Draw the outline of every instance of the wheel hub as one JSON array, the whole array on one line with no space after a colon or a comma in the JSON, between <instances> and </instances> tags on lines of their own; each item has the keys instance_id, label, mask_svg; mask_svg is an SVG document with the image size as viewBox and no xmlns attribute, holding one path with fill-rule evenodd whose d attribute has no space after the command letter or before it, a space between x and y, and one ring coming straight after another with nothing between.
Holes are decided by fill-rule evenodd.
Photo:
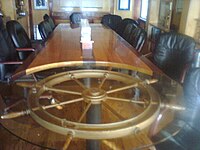
<instances>
[{"instance_id":1,"label":"wheel hub","mask_svg":"<svg viewBox=\"0 0 200 150\"><path fill-rule=\"evenodd\" d=\"M95 104L100 104L101 102L106 100L107 95L105 91L101 89L97 88L89 88L85 90L82 92L83 99L84 97L85 102Z\"/></svg>"}]
</instances>

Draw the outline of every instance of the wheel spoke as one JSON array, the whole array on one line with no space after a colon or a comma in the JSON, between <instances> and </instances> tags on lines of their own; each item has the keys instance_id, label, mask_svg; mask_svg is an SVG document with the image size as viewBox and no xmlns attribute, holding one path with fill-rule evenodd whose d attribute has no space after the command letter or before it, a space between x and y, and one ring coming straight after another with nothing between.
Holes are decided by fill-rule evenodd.
<instances>
[{"instance_id":1,"label":"wheel spoke","mask_svg":"<svg viewBox=\"0 0 200 150\"><path fill-rule=\"evenodd\" d=\"M82 98L77 98L79 99L75 99L59 103L48 105L39 107L32 108L32 111L35 111L40 110L41 107L45 110L48 109L61 106L74 103L79 102L85 100ZM30 114L30 110L29 109L22 111L18 112L14 112L6 114L1 116L1 119L8 119L20 117L25 115L29 115Z\"/></svg>"},{"instance_id":2,"label":"wheel spoke","mask_svg":"<svg viewBox=\"0 0 200 150\"><path fill-rule=\"evenodd\" d=\"M145 104L143 105L147 104L143 101L139 101L132 99L119 98L115 97L107 97L108 100L120 101L125 102L129 102L139 104Z\"/></svg>"},{"instance_id":3,"label":"wheel spoke","mask_svg":"<svg viewBox=\"0 0 200 150\"><path fill-rule=\"evenodd\" d=\"M109 149L117 150L121 150L122 149L118 147L115 143L108 140L102 140L102 143L106 145Z\"/></svg>"},{"instance_id":4,"label":"wheel spoke","mask_svg":"<svg viewBox=\"0 0 200 150\"><path fill-rule=\"evenodd\" d=\"M108 76L108 73L106 73L105 72L104 77L102 80L100 86L99 84L99 89L101 89L101 88L105 82Z\"/></svg>"},{"instance_id":5,"label":"wheel spoke","mask_svg":"<svg viewBox=\"0 0 200 150\"><path fill-rule=\"evenodd\" d=\"M12 108L18 105L23 102L24 102L24 99L20 100L13 104L9 106L4 109L4 112L6 112Z\"/></svg>"},{"instance_id":6,"label":"wheel spoke","mask_svg":"<svg viewBox=\"0 0 200 150\"><path fill-rule=\"evenodd\" d=\"M69 146L73 138L73 135L71 134L66 135L68 136L63 148L63 150L67 150L67 149ZM89 109L91 105L91 103L89 103L81 116L78 121L80 123Z\"/></svg>"},{"instance_id":7,"label":"wheel spoke","mask_svg":"<svg viewBox=\"0 0 200 150\"><path fill-rule=\"evenodd\" d=\"M66 90L53 88L45 86L46 87L44 87L47 92L47 90L50 91L61 93L71 94L76 95L82 95L82 93L73 91Z\"/></svg>"},{"instance_id":8,"label":"wheel spoke","mask_svg":"<svg viewBox=\"0 0 200 150\"><path fill-rule=\"evenodd\" d=\"M92 103L89 103L81 116L78 121L80 123L86 114L90 107Z\"/></svg>"},{"instance_id":9,"label":"wheel spoke","mask_svg":"<svg viewBox=\"0 0 200 150\"><path fill-rule=\"evenodd\" d=\"M126 119L122 116L110 106L104 102L102 104L112 113L121 120L125 120Z\"/></svg>"},{"instance_id":10,"label":"wheel spoke","mask_svg":"<svg viewBox=\"0 0 200 150\"><path fill-rule=\"evenodd\" d=\"M74 103L79 102L85 100L82 98L77 98L79 99L75 99L63 102L50 105L44 106L42 106L43 109L47 109L52 108L59 106L61 106Z\"/></svg>"},{"instance_id":11,"label":"wheel spoke","mask_svg":"<svg viewBox=\"0 0 200 150\"><path fill-rule=\"evenodd\" d=\"M138 87L139 84L152 84L158 81L157 79L150 79L152 80L147 80L139 82L137 82L131 85L129 85L119 88L107 91L107 95L108 94L121 91L129 89L134 87Z\"/></svg>"},{"instance_id":12,"label":"wheel spoke","mask_svg":"<svg viewBox=\"0 0 200 150\"><path fill-rule=\"evenodd\" d=\"M72 73L71 75L71 79L75 81L78 85L84 89L87 89L86 86L77 79L75 77Z\"/></svg>"},{"instance_id":13,"label":"wheel spoke","mask_svg":"<svg viewBox=\"0 0 200 150\"><path fill-rule=\"evenodd\" d=\"M106 80L108 76L108 73L106 73L105 72L104 77L102 80L100 86L99 84L99 89L102 87ZM108 71L111 71L112 69L112 67L110 67L109 66Z\"/></svg>"},{"instance_id":14,"label":"wheel spoke","mask_svg":"<svg viewBox=\"0 0 200 150\"><path fill-rule=\"evenodd\" d=\"M121 91L125 90L135 87L139 86L138 85L138 83L134 83L136 84L126 86L119 88L107 91L107 94L111 94L112 93Z\"/></svg>"},{"instance_id":15,"label":"wheel spoke","mask_svg":"<svg viewBox=\"0 0 200 150\"><path fill-rule=\"evenodd\" d=\"M68 133L67 138L62 150L67 150L73 138L73 135L71 134L69 134Z\"/></svg>"}]
</instances>

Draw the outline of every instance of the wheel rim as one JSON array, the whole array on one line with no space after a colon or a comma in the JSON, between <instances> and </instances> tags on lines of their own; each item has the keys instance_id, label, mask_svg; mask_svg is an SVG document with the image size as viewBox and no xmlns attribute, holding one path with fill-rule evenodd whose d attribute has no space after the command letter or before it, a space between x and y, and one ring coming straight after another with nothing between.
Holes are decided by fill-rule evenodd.
<instances>
[{"instance_id":1,"label":"wheel rim","mask_svg":"<svg viewBox=\"0 0 200 150\"><path fill-rule=\"evenodd\" d=\"M108 139L121 137L136 133L141 130L149 126L155 119L158 116L160 107L160 98L156 91L149 85L142 81L131 76L118 72L103 70L92 69L92 70L86 69L88 70L78 70L60 73L50 76L35 84L35 85L30 92L28 101L28 105L31 112L31 116L40 124L44 127L60 134L68 135L72 135L73 137L87 139ZM144 107L143 111L139 114L135 115L133 114L123 120L115 121L106 123L94 124L83 123L82 120L78 121L72 121L65 118L60 118L56 116L50 112L43 105L40 99L40 97L48 92L54 92L58 94L76 95L76 98L61 102L54 105L54 108L60 106L69 105L72 103L77 103L82 102L86 104L86 108L81 115L82 119L88 109L92 105L105 105L107 109L112 109L107 106L106 101L121 101L121 103L126 103L125 100L127 100L127 103L133 104L133 110L136 102L137 107ZM140 89L140 90L148 95L145 100L148 99L147 101L135 101L124 97L120 98L114 97L111 95L114 93L122 93L127 90L135 89L135 87ZM56 88L58 86L71 81L77 84L81 90L77 91L67 90ZM86 87L81 81L86 79L100 81L100 83L94 86L90 87ZM105 88L106 82L114 83L114 82L122 84L124 88L120 87L112 89ZM115 90L121 88L121 90L117 91ZM132 86L135 84L136 86Z\"/></svg>"}]
</instances>

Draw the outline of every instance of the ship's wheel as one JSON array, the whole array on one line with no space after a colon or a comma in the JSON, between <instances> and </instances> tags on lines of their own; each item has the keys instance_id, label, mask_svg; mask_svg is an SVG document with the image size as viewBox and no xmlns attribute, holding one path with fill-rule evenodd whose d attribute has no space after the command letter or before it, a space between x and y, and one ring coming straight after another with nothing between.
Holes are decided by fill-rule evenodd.
<instances>
[{"instance_id":1,"label":"ship's wheel","mask_svg":"<svg viewBox=\"0 0 200 150\"><path fill-rule=\"evenodd\" d=\"M154 79L142 80L134 76L120 72L119 69L111 69L110 66L108 70L96 68L88 69L79 69L71 71L64 71L47 77L38 82L31 88L28 99L29 113L40 125L54 132L65 135L69 137L68 145L73 138L77 138L97 140L119 138L136 133L148 127L155 120L159 113L160 107L160 98L157 92L149 85L158 81Z\"/></svg>"},{"instance_id":2,"label":"ship's wheel","mask_svg":"<svg viewBox=\"0 0 200 150\"><path fill-rule=\"evenodd\" d=\"M56 68L55 70L60 70L58 71L53 71L43 70L42 75L43 78L32 85L29 91L27 103L28 103L28 109L13 116L28 114L38 123L45 128L49 130L63 135L67 137L67 139L63 149L67 149L73 139L77 138L91 140L98 140L119 138L135 134L150 126L158 116L160 109L160 95L150 86L158 81L152 78L146 79L142 79L137 76L137 71L131 74L125 73L121 69L114 67L90 67L92 66L84 68L80 67L76 67L72 70ZM1 116L5 118L14 115L13 114L8 114ZM46 71L50 74L45 75Z\"/></svg>"}]
</instances>

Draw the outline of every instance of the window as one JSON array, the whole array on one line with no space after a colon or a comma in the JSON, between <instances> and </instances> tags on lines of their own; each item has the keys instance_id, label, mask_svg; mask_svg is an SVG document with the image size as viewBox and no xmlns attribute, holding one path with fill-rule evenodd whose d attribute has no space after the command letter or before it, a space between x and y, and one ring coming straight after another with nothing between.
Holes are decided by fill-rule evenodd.
<instances>
[{"instance_id":1,"label":"window","mask_svg":"<svg viewBox=\"0 0 200 150\"><path fill-rule=\"evenodd\" d=\"M118 10L130 10L130 0L119 0L118 6Z\"/></svg>"},{"instance_id":2,"label":"window","mask_svg":"<svg viewBox=\"0 0 200 150\"><path fill-rule=\"evenodd\" d=\"M142 1L141 5L140 16L141 18L146 20L147 19L148 9L148 1L150 0L142 0L141 3Z\"/></svg>"}]
</instances>

